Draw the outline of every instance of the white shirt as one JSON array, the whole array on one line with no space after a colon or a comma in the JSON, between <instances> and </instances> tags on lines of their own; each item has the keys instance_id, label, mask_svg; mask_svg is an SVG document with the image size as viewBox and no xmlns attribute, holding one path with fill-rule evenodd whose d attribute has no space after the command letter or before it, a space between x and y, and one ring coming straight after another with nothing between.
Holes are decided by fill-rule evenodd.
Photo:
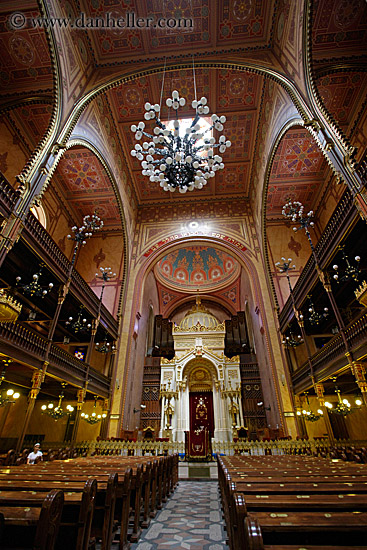
<instances>
[{"instance_id":1,"label":"white shirt","mask_svg":"<svg viewBox=\"0 0 367 550\"><path fill-rule=\"evenodd\" d=\"M40 451L38 451L35 453L32 451L28 456L29 464L34 464L36 459L39 457L40 457L44 454Z\"/></svg>"}]
</instances>

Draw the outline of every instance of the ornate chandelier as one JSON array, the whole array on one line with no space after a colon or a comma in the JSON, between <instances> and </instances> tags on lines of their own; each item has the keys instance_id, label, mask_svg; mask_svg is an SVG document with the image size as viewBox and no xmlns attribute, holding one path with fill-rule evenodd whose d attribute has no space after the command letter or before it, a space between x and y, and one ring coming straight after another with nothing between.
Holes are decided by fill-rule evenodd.
<instances>
[{"instance_id":1,"label":"ornate chandelier","mask_svg":"<svg viewBox=\"0 0 367 550\"><path fill-rule=\"evenodd\" d=\"M87 422L92 425L96 424L102 420L107 416L106 412L102 412L102 414L97 414L96 411L98 396L94 396L94 404L93 411L90 415L86 413L82 412L81 417Z\"/></svg>"},{"instance_id":2,"label":"ornate chandelier","mask_svg":"<svg viewBox=\"0 0 367 550\"><path fill-rule=\"evenodd\" d=\"M344 250L344 245L339 247L342 253L342 258L346 265L342 273L340 273L338 264L334 264L333 267L335 273L333 277L338 283L347 281L351 279L357 281L358 281L361 271L358 264L359 264L361 258L359 256L355 256L356 265L351 264L349 259Z\"/></svg>"},{"instance_id":3,"label":"ornate chandelier","mask_svg":"<svg viewBox=\"0 0 367 550\"><path fill-rule=\"evenodd\" d=\"M329 402L325 402L325 406L331 411L329 412L335 413L339 415L346 416L352 413L360 408L363 403L361 399L358 396L355 400L356 407L353 407L347 398L342 399L341 395L341 391L337 385L335 385L335 392L337 394L338 400L337 404L334 407L333 404ZM337 378L332 378L334 385Z\"/></svg>"},{"instance_id":4,"label":"ornate chandelier","mask_svg":"<svg viewBox=\"0 0 367 550\"><path fill-rule=\"evenodd\" d=\"M310 314L309 318L308 316L308 321L313 325L317 325L322 321L328 317L328 308L324 307L323 313L316 311L310 295L306 295L309 300L310 305L308 310Z\"/></svg>"},{"instance_id":5,"label":"ornate chandelier","mask_svg":"<svg viewBox=\"0 0 367 550\"><path fill-rule=\"evenodd\" d=\"M321 416L323 416L323 411L320 409L317 410L318 415L311 410L308 395L306 392L305 394L308 408L301 411L299 409L297 412L297 416L299 416L310 422L315 422L320 419Z\"/></svg>"},{"instance_id":6,"label":"ornate chandelier","mask_svg":"<svg viewBox=\"0 0 367 550\"><path fill-rule=\"evenodd\" d=\"M15 391L11 388L7 389L9 390L4 390L0 391L0 408L8 404L12 404L16 402L16 400L20 397L20 393ZM7 369L12 362L11 358L2 359L3 365L3 369L0 376L0 387L5 378Z\"/></svg>"},{"instance_id":7,"label":"ornate chandelier","mask_svg":"<svg viewBox=\"0 0 367 550\"><path fill-rule=\"evenodd\" d=\"M21 288L24 294L28 295L32 297L39 297L44 298L47 294L47 293L51 291L53 287L53 283L49 283L47 287L40 285L39 280L42 275L42 271L45 266L46 265L41 263L39 267L39 271L32 276L32 280L29 284L21 283L21 276L16 276L16 286Z\"/></svg>"},{"instance_id":8,"label":"ornate chandelier","mask_svg":"<svg viewBox=\"0 0 367 550\"><path fill-rule=\"evenodd\" d=\"M96 347L95 348L97 352L101 353L106 354L112 351L112 352L116 350L116 346L112 343L108 342L107 337L107 333L105 333L105 335L104 339L101 343L99 342L96 343Z\"/></svg>"},{"instance_id":9,"label":"ornate chandelier","mask_svg":"<svg viewBox=\"0 0 367 550\"><path fill-rule=\"evenodd\" d=\"M289 331L291 336L285 336L282 341L282 344L287 347L291 347L293 348L297 347L302 344L303 344L304 341L301 335L297 335L297 337L294 336L291 330Z\"/></svg>"},{"instance_id":10,"label":"ornate chandelier","mask_svg":"<svg viewBox=\"0 0 367 550\"><path fill-rule=\"evenodd\" d=\"M42 413L45 413L56 421L73 412L74 408L73 406L69 405L66 406L65 412L62 407L62 401L64 397L64 389L67 384L62 382L62 390L59 396L59 400L57 405L55 407L53 402L49 402L46 406L45 404L41 406Z\"/></svg>"},{"instance_id":11,"label":"ornate chandelier","mask_svg":"<svg viewBox=\"0 0 367 550\"><path fill-rule=\"evenodd\" d=\"M164 190L173 192L177 189L182 193L195 189L202 189L210 178L214 177L216 171L225 168L220 154L215 154L214 149L218 149L219 153L223 154L227 148L231 146L231 142L221 135L217 143L212 134L214 129L219 132L223 132L223 125L226 121L226 116L211 115L211 124L206 125L200 115L208 115L209 109L207 102L207 98L203 97L199 100L193 100L192 107L195 111L195 116L185 129L183 121L179 121L178 110L186 104L185 98L179 96L179 92L175 90L172 94L172 98L167 98L166 105L175 111L175 118L172 129L160 120L161 105L145 103L145 121L154 120L155 124L152 135L145 130L145 122L141 121L138 125L132 125L131 130L134 134L137 141L141 140L144 135L151 141L144 141L141 146L138 142L130 154L141 162L142 174L148 177L152 183L157 182Z\"/></svg>"},{"instance_id":12,"label":"ornate chandelier","mask_svg":"<svg viewBox=\"0 0 367 550\"><path fill-rule=\"evenodd\" d=\"M88 332L91 328L92 324L88 322L86 318L82 318L84 307L80 305L80 310L78 313L77 319L74 322L72 316L69 317L65 324L70 326L74 333Z\"/></svg>"},{"instance_id":13,"label":"ornate chandelier","mask_svg":"<svg viewBox=\"0 0 367 550\"><path fill-rule=\"evenodd\" d=\"M0 289L0 322L10 322L15 321L18 317L21 311L22 305L14 299L11 295L7 293L5 289Z\"/></svg>"}]
</instances>

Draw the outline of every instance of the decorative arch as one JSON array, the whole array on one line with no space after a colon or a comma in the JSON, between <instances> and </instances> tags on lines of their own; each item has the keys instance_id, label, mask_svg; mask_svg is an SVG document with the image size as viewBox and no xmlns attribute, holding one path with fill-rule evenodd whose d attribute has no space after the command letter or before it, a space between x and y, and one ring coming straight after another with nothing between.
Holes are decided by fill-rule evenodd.
<instances>
[{"instance_id":1,"label":"decorative arch","mask_svg":"<svg viewBox=\"0 0 367 550\"><path fill-rule=\"evenodd\" d=\"M182 380L187 379L189 391L212 391L214 383L219 380L219 373L217 367L213 362L206 358L200 357L192 359L185 363L182 373Z\"/></svg>"},{"instance_id":2,"label":"decorative arch","mask_svg":"<svg viewBox=\"0 0 367 550\"><path fill-rule=\"evenodd\" d=\"M113 77L108 81L99 85L89 92L76 103L66 122L66 123L59 136L58 143L65 145L70 137L73 130L85 108L99 95L115 87L132 81L138 78L146 77L155 74L159 74L165 71L170 72L192 68L192 61L177 63L166 67L162 65L159 67L137 71L133 71L123 76ZM261 75L270 78L275 81L283 87L296 107L304 121L312 120L313 115L302 95L292 80L280 72L253 62L232 62L228 61L216 62L202 62L198 61L195 65L197 69L201 68L224 69L237 70L241 72L249 72Z\"/></svg>"},{"instance_id":3,"label":"decorative arch","mask_svg":"<svg viewBox=\"0 0 367 550\"><path fill-rule=\"evenodd\" d=\"M244 253L233 244L222 241L216 237L208 237L202 236L200 242L210 243L229 251L236 258L249 274L253 291L253 295L259 305L265 331L264 336L266 347L266 353L269 360L269 364L274 390L274 398L279 411L281 424L284 424L281 414L282 409L282 399L279 384L277 378L277 371L275 359L270 342L270 335L267 315L265 313L265 307L260 286L260 282L257 273L253 260L254 255L252 251L247 249ZM147 276L156 262L173 247L179 246L182 243L190 243L198 242L198 236L189 236L173 242L169 242L165 244L158 250L153 251L149 257L145 258L143 256L135 279L136 283L130 319L127 319L124 328L125 333L133 333L135 318L134 312L140 309L142 297L142 291ZM120 404L120 412L122 418L125 410L127 395L128 381L130 377L131 358L132 348L130 347L125 358L125 366L124 377L126 381L123 391Z\"/></svg>"},{"instance_id":4,"label":"decorative arch","mask_svg":"<svg viewBox=\"0 0 367 550\"><path fill-rule=\"evenodd\" d=\"M354 186L358 189L360 185L355 172L355 161L352 157L355 151L349 141L324 106L317 88L312 55L312 12L314 8L314 4L313 0L305 0L304 25L304 47L302 52L304 73L307 94L310 101L311 105L320 121L321 125L324 125L329 131L334 148L340 152L345 164L349 176ZM319 123L314 120L310 122L315 127L310 130L322 149L321 144L318 139L318 132L321 127Z\"/></svg>"},{"instance_id":5,"label":"decorative arch","mask_svg":"<svg viewBox=\"0 0 367 550\"><path fill-rule=\"evenodd\" d=\"M111 184L119 209L123 241L124 252L123 255L123 272L121 289L118 310L118 316L121 315L124 298L125 288L128 275L129 255L129 251L127 239L127 228L123 205L116 180L110 167L107 161L97 148L87 140L80 138L70 140L67 144L66 147L61 150L54 167L53 172L54 173L58 164L60 161L64 153L74 147L81 146L90 150L100 162L105 170ZM43 190L44 193L46 187Z\"/></svg>"},{"instance_id":6,"label":"decorative arch","mask_svg":"<svg viewBox=\"0 0 367 550\"><path fill-rule=\"evenodd\" d=\"M41 163L48 154L50 149L55 141L61 120L63 90L61 68L59 54L53 29L45 26L44 30L48 45L50 58L52 69L53 86L52 95L52 102L53 108L48 126L44 135L31 155L21 173L17 178L25 188L24 200L32 193L28 183L36 173ZM49 18L51 15L49 5L45 2L38 2L38 7L42 18Z\"/></svg>"}]
</instances>

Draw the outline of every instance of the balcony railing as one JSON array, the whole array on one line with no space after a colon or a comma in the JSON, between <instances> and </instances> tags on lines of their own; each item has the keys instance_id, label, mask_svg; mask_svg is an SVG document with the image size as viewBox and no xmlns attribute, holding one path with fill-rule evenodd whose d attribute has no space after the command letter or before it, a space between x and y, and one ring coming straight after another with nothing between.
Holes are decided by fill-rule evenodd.
<instances>
[{"instance_id":1,"label":"balcony railing","mask_svg":"<svg viewBox=\"0 0 367 550\"><path fill-rule=\"evenodd\" d=\"M324 268L330 259L331 253L337 247L346 231L353 221L359 218L358 213L354 205L352 194L347 188L341 199L315 248L317 257L319 261L321 268ZM293 294L297 308L301 306L307 295L317 280L317 275L314 258L310 256L293 290ZM280 330L283 332L294 315L291 298L289 297L282 310L279 315Z\"/></svg>"},{"instance_id":2,"label":"balcony railing","mask_svg":"<svg viewBox=\"0 0 367 550\"><path fill-rule=\"evenodd\" d=\"M341 334L338 334L333 338L316 353L311 358L313 370L316 381L321 380L326 377L330 377L342 367L348 364L345 354L346 350ZM352 352L358 350L357 357L361 356L365 351L362 347L367 348L367 314L363 314L360 318L350 324L345 330L345 334L349 347ZM311 376L310 365L306 361L292 376L292 380L294 389L297 393L304 390L311 385L310 376Z\"/></svg>"},{"instance_id":3,"label":"balcony railing","mask_svg":"<svg viewBox=\"0 0 367 550\"><path fill-rule=\"evenodd\" d=\"M47 372L77 386L82 387L87 379L89 383L88 389L96 393L102 397L109 397L110 382L108 378L88 365L54 344L52 344L48 358L49 363ZM0 339L1 351L12 356L13 358L24 362L33 367L40 368L46 358L47 340L16 322L9 323L0 323Z\"/></svg>"},{"instance_id":4,"label":"balcony railing","mask_svg":"<svg viewBox=\"0 0 367 550\"><path fill-rule=\"evenodd\" d=\"M54 271L56 275L62 282L66 282L71 263L48 233L31 212L26 216L25 226L21 234L22 239L29 244L48 266ZM90 312L92 316L96 317L99 305L99 299L78 272L73 268L71 276L71 280L70 291ZM101 312L101 322L106 329L115 340L118 336L118 322L102 303Z\"/></svg>"},{"instance_id":5,"label":"balcony railing","mask_svg":"<svg viewBox=\"0 0 367 550\"><path fill-rule=\"evenodd\" d=\"M1 172L0 173L0 213L5 217L9 216L15 205L19 197L19 192L10 185Z\"/></svg>"}]
</instances>

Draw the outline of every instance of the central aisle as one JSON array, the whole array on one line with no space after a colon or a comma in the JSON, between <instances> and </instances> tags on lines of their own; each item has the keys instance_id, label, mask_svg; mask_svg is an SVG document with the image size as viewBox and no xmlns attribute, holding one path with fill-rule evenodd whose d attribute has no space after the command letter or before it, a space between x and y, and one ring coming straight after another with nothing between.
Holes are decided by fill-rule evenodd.
<instances>
[{"instance_id":1,"label":"central aisle","mask_svg":"<svg viewBox=\"0 0 367 550\"><path fill-rule=\"evenodd\" d=\"M220 504L218 483L214 481L199 482L195 481L180 481L174 493L164 507L152 521L148 530L144 531L142 537L139 542L131 546L131 550L168 550L172 548L184 548L188 550L228 550L225 540L224 526Z\"/></svg>"}]
</instances>

